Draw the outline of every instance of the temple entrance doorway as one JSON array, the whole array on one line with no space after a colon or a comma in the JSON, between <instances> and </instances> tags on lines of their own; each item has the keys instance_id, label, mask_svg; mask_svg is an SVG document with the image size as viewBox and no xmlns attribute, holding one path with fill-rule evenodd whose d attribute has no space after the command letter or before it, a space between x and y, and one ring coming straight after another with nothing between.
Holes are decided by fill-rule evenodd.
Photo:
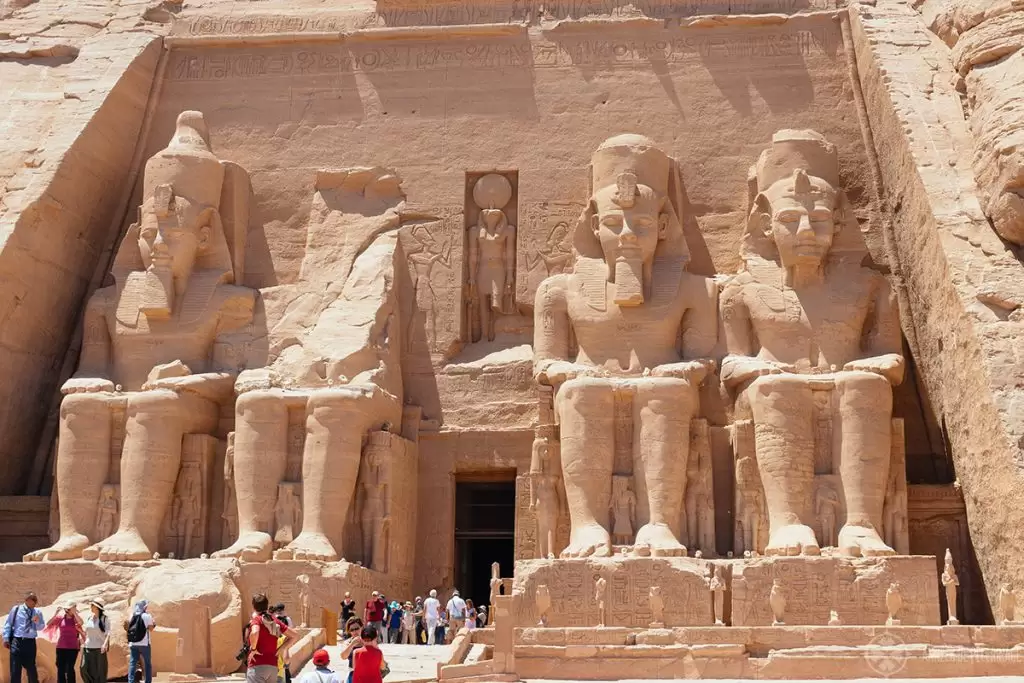
<instances>
[{"instance_id":1,"label":"temple entrance doorway","mask_svg":"<svg viewBox=\"0 0 1024 683\"><path fill-rule=\"evenodd\" d=\"M468 477L459 477L456 482L455 508L455 584L462 596L473 600L474 605L485 605L489 601L491 566L492 562L500 562L502 576L511 576L514 561L515 501L515 471ZM443 596L442 603L450 596Z\"/></svg>"}]
</instances>

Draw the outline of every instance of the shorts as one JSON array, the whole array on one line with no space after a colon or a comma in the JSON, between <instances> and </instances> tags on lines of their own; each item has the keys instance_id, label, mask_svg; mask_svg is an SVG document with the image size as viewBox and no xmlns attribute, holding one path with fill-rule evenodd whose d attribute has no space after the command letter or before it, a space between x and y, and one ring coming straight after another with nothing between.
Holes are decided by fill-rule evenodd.
<instances>
[{"instance_id":1,"label":"shorts","mask_svg":"<svg viewBox=\"0 0 1024 683\"><path fill-rule=\"evenodd\" d=\"M273 665L260 665L249 667L246 671L246 683L277 683L278 677L278 667Z\"/></svg>"}]
</instances>

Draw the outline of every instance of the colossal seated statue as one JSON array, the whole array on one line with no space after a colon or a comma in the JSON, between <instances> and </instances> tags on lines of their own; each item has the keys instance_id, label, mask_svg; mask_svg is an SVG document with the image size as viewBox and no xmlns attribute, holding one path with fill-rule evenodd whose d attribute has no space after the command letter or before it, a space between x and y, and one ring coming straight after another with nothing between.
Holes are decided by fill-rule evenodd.
<instances>
[{"instance_id":1,"label":"colossal seated statue","mask_svg":"<svg viewBox=\"0 0 1024 683\"><path fill-rule=\"evenodd\" d=\"M86 304L82 353L77 373L63 385L55 484L59 498L60 538L53 546L26 556L26 561L67 559L138 560L150 558L158 546L161 525L172 501L185 434L213 434L218 426L221 402L230 400L237 369L227 337L251 321L255 291L232 284L240 279L238 268L245 246L245 212L235 211L235 204L248 202L249 182L243 169L217 159L210 150L207 128L201 112L180 113L171 143L146 163L139 220L128 229L113 266L114 285L97 290ZM118 457L121 502L118 529L108 538L96 539L97 527L106 527L97 511ZM124 420L123 447L112 455L112 425L115 419ZM233 205L222 217L221 206Z\"/></svg>"},{"instance_id":2,"label":"colossal seated statue","mask_svg":"<svg viewBox=\"0 0 1024 683\"><path fill-rule=\"evenodd\" d=\"M893 554L880 535L890 465L892 386L902 382L904 368L897 306L885 276L861 265L864 253L855 218L840 187L836 148L814 131L779 131L755 167L756 191L741 248L745 268L722 289L721 304L728 354L722 362L721 379L736 396L736 418L753 419L757 463L765 495L769 525L768 554L818 554L821 548L813 530L816 448L829 449L839 479L843 510L837 544L842 553L855 556ZM830 443L823 443L813 418L817 409L831 416ZM815 395L824 392L824 407L816 406Z\"/></svg>"},{"instance_id":3,"label":"colossal seated statue","mask_svg":"<svg viewBox=\"0 0 1024 683\"><path fill-rule=\"evenodd\" d=\"M270 333L271 364L266 368L246 370L238 377L233 457L233 475L239 538L229 547L216 553L214 557L239 557L253 562L272 558L275 503L288 466L290 424L298 414L301 467L302 521L300 533L274 556L281 559L338 560L359 473L362 453L370 432L401 426L403 388L401 375L396 266L403 260L397 239L401 195L396 176L379 168L320 172L307 239L307 253L299 283L264 293L269 308L278 306L285 311Z\"/></svg>"},{"instance_id":4,"label":"colossal seated statue","mask_svg":"<svg viewBox=\"0 0 1024 683\"><path fill-rule=\"evenodd\" d=\"M610 514L616 435L614 412L615 396L626 397L632 407L632 428L625 448L631 453L636 503L636 546L648 546L654 555L685 555L686 549L678 540L686 483L690 422L698 408L698 386L713 364L704 358L711 353L717 334L716 288L712 281L684 272L689 256L678 214L680 179L676 165L646 137L624 134L605 141L592 156L593 195L573 231L575 265L572 272L546 278L536 292L534 370L537 381L555 388L554 407L560 428L561 466L571 524L570 541L562 556L606 556L611 553Z\"/></svg>"}]
</instances>

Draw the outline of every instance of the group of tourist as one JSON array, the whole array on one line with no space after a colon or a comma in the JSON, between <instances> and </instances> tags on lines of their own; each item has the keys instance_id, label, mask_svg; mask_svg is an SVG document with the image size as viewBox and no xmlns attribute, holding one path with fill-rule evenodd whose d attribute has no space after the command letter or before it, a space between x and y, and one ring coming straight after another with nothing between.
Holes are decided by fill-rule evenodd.
<instances>
[{"instance_id":1,"label":"group of tourist","mask_svg":"<svg viewBox=\"0 0 1024 683\"><path fill-rule=\"evenodd\" d=\"M76 665L81 652L81 661L78 669L84 683L106 683L108 670L107 655L110 643L111 624L102 604L96 600L89 603L90 613L84 620L73 604L60 606L49 620L45 621L35 593L29 591L23 602L12 607L3 626L3 644L10 654L10 683L21 683L23 671L29 683L39 683L36 659L38 638L42 637L55 644L58 683L76 683ZM129 683L137 683L143 674L147 683L152 683L152 660L149 634L155 627L155 620L147 612L148 601L142 600L136 603L131 617L125 624L129 649Z\"/></svg>"},{"instance_id":2,"label":"group of tourist","mask_svg":"<svg viewBox=\"0 0 1024 683\"><path fill-rule=\"evenodd\" d=\"M377 629L380 641L384 643L401 644L445 644L464 626L471 629L482 627L487 624L487 610L485 606L475 607L472 600L462 598L457 588L443 609L435 590L431 590L427 599L417 596L414 601L389 601L382 593L374 590L364 607L362 618L356 614L356 602L347 591L341 605L341 621L345 634L350 636L365 625Z\"/></svg>"}]
</instances>

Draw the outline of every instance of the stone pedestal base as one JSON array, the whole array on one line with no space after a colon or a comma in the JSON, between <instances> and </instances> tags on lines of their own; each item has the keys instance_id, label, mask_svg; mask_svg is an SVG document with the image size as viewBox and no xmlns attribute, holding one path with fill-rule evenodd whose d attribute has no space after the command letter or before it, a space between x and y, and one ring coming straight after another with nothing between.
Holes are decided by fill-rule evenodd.
<instances>
[{"instance_id":1,"label":"stone pedestal base","mask_svg":"<svg viewBox=\"0 0 1024 683\"><path fill-rule=\"evenodd\" d=\"M594 626L647 628L654 618L650 605L650 588L659 587L664 605L663 621L665 626L713 625L712 596L707 583L711 565L708 561L691 558L643 558L618 556L607 558L520 560L515 565L514 591L518 594L515 616L516 626L531 626L537 624L541 616L536 608L537 586L546 585L551 597L551 606L546 615L546 622L549 627L577 627ZM605 578L605 618L603 624L595 596L595 584L598 578Z\"/></svg>"},{"instance_id":2,"label":"stone pedestal base","mask_svg":"<svg viewBox=\"0 0 1024 683\"><path fill-rule=\"evenodd\" d=\"M786 602L783 619L785 625L827 625L831 610L835 609L844 625L882 626L887 622L886 591L893 582L899 583L904 605L896 616L902 625L940 625L938 585L933 556L893 556L880 558L802 557L759 557L731 563L731 624L735 626L766 626L773 623L769 594L774 581L778 579Z\"/></svg>"}]
</instances>

